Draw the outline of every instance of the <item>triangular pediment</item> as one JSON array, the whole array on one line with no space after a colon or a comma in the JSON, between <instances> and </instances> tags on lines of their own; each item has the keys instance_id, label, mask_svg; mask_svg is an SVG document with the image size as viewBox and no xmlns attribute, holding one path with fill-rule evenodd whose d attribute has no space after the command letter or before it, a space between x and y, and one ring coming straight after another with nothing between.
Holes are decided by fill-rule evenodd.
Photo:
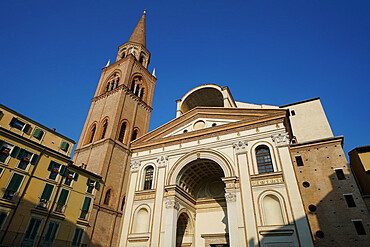
<instances>
[{"instance_id":1,"label":"triangular pediment","mask_svg":"<svg viewBox=\"0 0 370 247\"><path fill-rule=\"evenodd\" d=\"M235 126L253 124L279 118L285 118L286 114L286 110L278 109L248 109L232 108L210 107L197 107L176 118L139 138L132 143L132 147L140 146L151 143L162 142L165 140L171 141L173 139L177 140L182 138L186 139L190 136L198 135L200 136L210 132L221 132L230 129L235 128Z\"/></svg>"}]
</instances>

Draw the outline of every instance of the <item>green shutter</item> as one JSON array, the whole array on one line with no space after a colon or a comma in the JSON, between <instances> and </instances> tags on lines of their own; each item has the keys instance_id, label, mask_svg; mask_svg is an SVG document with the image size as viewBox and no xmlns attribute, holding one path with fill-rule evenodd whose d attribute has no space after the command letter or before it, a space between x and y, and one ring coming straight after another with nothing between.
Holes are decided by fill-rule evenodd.
<instances>
[{"instance_id":1,"label":"green shutter","mask_svg":"<svg viewBox=\"0 0 370 247\"><path fill-rule=\"evenodd\" d=\"M26 124L23 130L24 133L28 133L31 127L31 125L30 124Z\"/></svg>"},{"instance_id":2,"label":"green shutter","mask_svg":"<svg viewBox=\"0 0 370 247\"><path fill-rule=\"evenodd\" d=\"M9 124L12 128L17 120L14 116Z\"/></svg>"},{"instance_id":3,"label":"green shutter","mask_svg":"<svg viewBox=\"0 0 370 247\"><path fill-rule=\"evenodd\" d=\"M64 176L66 172L66 170L67 170L65 165L62 165L59 171L60 175Z\"/></svg>"},{"instance_id":4,"label":"green shutter","mask_svg":"<svg viewBox=\"0 0 370 247\"><path fill-rule=\"evenodd\" d=\"M37 161L39 156L36 154L34 154L30 162L32 165L35 165Z\"/></svg>"},{"instance_id":5,"label":"green shutter","mask_svg":"<svg viewBox=\"0 0 370 247\"><path fill-rule=\"evenodd\" d=\"M61 150L66 151L68 150L69 146L70 145L66 142L62 141L60 148Z\"/></svg>"},{"instance_id":6,"label":"green shutter","mask_svg":"<svg viewBox=\"0 0 370 247\"><path fill-rule=\"evenodd\" d=\"M24 158L25 150L23 149L22 148L18 154L17 159L19 159L19 160L23 158Z\"/></svg>"},{"instance_id":7,"label":"green shutter","mask_svg":"<svg viewBox=\"0 0 370 247\"><path fill-rule=\"evenodd\" d=\"M99 182L97 180L95 183L95 189L99 189Z\"/></svg>"},{"instance_id":8,"label":"green shutter","mask_svg":"<svg viewBox=\"0 0 370 247\"><path fill-rule=\"evenodd\" d=\"M58 200L58 204L65 205L69 192L68 190L62 189Z\"/></svg>"},{"instance_id":9,"label":"green shutter","mask_svg":"<svg viewBox=\"0 0 370 247\"><path fill-rule=\"evenodd\" d=\"M88 211L90 206L91 200L91 198L89 197L85 197L85 199L82 207L82 211Z\"/></svg>"},{"instance_id":10,"label":"green shutter","mask_svg":"<svg viewBox=\"0 0 370 247\"><path fill-rule=\"evenodd\" d=\"M73 177L74 181L77 181L78 179L79 174L75 172Z\"/></svg>"},{"instance_id":11,"label":"green shutter","mask_svg":"<svg viewBox=\"0 0 370 247\"><path fill-rule=\"evenodd\" d=\"M43 192L41 196L41 199L44 199L48 201L50 199L52 192L54 188L54 186L50 184L46 184L44 188Z\"/></svg>"},{"instance_id":12,"label":"green shutter","mask_svg":"<svg viewBox=\"0 0 370 247\"><path fill-rule=\"evenodd\" d=\"M14 173L14 174L7 188L9 190L14 192L18 191L20 185L22 181L24 176L23 176L19 174Z\"/></svg>"},{"instance_id":13,"label":"green shutter","mask_svg":"<svg viewBox=\"0 0 370 247\"><path fill-rule=\"evenodd\" d=\"M87 183L88 187L90 185L91 181L90 177L89 179L88 177Z\"/></svg>"},{"instance_id":14,"label":"green shutter","mask_svg":"<svg viewBox=\"0 0 370 247\"><path fill-rule=\"evenodd\" d=\"M56 163L54 161L50 161L48 168L48 171L52 171L54 167L54 163Z\"/></svg>"},{"instance_id":15,"label":"green shutter","mask_svg":"<svg viewBox=\"0 0 370 247\"><path fill-rule=\"evenodd\" d=\"M15 146L12 151L10 155L11 157L15 158L17 155L20 149L18 146Z\"/></svg>"},{"instance_id":16,"label":"green shutter","mask_svg":"<svg viewBox=\"0 0 370 247\"><path fill-rule=\"evenodd\" d=\"M41 140L42 137L44 133L42 130L35 128L34 133L33 131L33 135L36 139Z\"/></svg>"},{"instance_id":17,"label":"green shutter","mask_svg":"<svg viewBox=\"0 0 370 247\"><path fill-rule=\"evenodd\" d=\"M4 142L3 140L0 140L0 148L3 146Z\"/></svg>"}]
</instances>

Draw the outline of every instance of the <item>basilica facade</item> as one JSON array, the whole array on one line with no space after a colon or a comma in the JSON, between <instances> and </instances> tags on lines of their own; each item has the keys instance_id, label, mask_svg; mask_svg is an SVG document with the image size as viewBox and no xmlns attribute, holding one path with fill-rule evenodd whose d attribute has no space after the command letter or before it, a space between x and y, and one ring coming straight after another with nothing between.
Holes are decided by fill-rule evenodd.
<instances>
[{"instance_id":1,"label":"basilica facade","mask_svg":"<svg viewBox=\"0 0 370 247\"><path fill-rule=\"evenodd\" d=\"M342 148L343 136L334 136L319 98L310 99L282 106L270 105L258 105L234 100L228 87L214 84L201 85L187 92L177 103L176 118L148 133L149 122L156 77L147 70L151 55L146 48L145 12L127 43L119 47L116 62L104 68L83 130L73 159L76 165L84 164L87 169L101 176L103 181L97 193L86 230L90 246L159 246L163 247L188 246L196 247L293 246L350 246L355 242L360 246L365 246L368 241L369 214L359 192Z\"/></svg>"}]
</instances>

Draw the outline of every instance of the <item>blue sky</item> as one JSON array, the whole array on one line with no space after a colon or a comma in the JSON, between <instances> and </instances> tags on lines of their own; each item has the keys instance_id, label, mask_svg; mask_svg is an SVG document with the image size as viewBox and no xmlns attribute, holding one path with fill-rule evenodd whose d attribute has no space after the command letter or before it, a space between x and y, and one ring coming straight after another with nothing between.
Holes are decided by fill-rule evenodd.
<instances>
[{"instance_id":1,"label":"blue sky","mask_svg":"<svg viewBox=\"0 0 370 247\"><path fill-rule=\"evenodd\" d=\"M370 85L370 2L366 0L348 1L333 0L315 1L169 1L35 1L0 1L0 63L1 103L77 141L79 137L103 67L108 59L115 60L118 46L128 40L142 13L143 9L147 9L147 48L152 53L150 71L155 67L158 80L156 86L150 129L154 129L175 117L176 103L189 89L204 83L215 83L229 88L235 100L260 104L282 105L319 96L321 100L335 135L345 135L345 153L357 146L370 145L370 103L369 99Z\"/></svg>"}]
</instances>

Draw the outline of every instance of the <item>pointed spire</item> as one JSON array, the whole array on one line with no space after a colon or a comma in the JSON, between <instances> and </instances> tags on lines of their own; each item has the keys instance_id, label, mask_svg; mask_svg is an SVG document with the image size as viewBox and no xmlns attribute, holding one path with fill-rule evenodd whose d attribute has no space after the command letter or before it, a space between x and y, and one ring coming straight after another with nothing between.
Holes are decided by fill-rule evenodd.
<instances>
[{"instance_id":1,"label":"pointed spire","mask_svg":"<svg viewBox=\"0 0 370 247\"><path fill-rule=\"evenodd\" d=\"M105 67L108 67L110 64L110 59L109 59Z\"/></svg>"},{"instance_id":2,"label":"pointed spire","mask_svg":"<svg viewBox=\"0 0 370 247\"><path fill-rule=\"evenodd\" d=\"M132 34L129 40L129 41L141 44L145 47L146 47L146 24L145 22L146 10L144 10L143 14Z\"/></svg>"},{"instance_id":3,"label":"pointed spire","mask_svg":"<svg viewBox=\"0 0 370 247\"><path fill-rule=\"evenodd\" d=\"M154 67L152 74L155 78L156 77L155 73L155 69Z\"/></svg>"}]
</instances>

